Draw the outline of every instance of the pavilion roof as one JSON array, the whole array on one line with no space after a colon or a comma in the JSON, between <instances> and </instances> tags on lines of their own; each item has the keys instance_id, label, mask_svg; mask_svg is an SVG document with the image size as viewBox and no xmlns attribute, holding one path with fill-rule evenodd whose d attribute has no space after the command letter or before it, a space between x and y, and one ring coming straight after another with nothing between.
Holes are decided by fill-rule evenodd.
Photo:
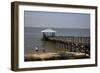
<instances>
[{"instance_id":1,"label":"pavilion roof","mask_svg":"<svg viewBox=\"0 0 100 73\"><path fill-rule=\"evenodd\" d=\"M52 32L56 33L56 31L52 29L45 29L40 32Z\"/></svg>"}]
</instances>

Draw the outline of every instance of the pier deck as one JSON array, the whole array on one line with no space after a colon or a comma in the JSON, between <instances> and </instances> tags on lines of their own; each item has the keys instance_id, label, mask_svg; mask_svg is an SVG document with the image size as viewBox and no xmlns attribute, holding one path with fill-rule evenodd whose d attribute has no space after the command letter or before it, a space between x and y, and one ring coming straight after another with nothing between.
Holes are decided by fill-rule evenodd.
<instances>
[{"instance_id":1,"label":"pier deck","mask_svg":"<svg viewBox=\"0 0 100 73\"><path fill-rule=\"evenodd\" d=\"M84 43L85 44L89 44L90 42L90 37L78 37L66 36L68 37L64 36L55 36L53 37L48 37L48 40L51 41L61 42L66 43L70 42L71 43L79 43L77 44L81 43L80 44Z\"/></svg>"}]
</instances>

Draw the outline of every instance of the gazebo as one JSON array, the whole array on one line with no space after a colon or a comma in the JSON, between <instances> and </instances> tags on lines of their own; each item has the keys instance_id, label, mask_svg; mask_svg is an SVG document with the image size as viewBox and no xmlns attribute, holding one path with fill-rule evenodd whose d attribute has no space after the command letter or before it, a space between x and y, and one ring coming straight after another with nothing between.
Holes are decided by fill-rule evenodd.
<instances>
[{"instance_id":1,"label":"gazebo","mask_svg":"<svg viewBox=\"0 0 100 73\"><path fill-rule=\"evenodd\" d=\"M46 40L49 38L47 37L54 37L56 32L55 30L51 29L45 29L41 31L43 35L43 39Z\"/></svg>"}]
</instances>

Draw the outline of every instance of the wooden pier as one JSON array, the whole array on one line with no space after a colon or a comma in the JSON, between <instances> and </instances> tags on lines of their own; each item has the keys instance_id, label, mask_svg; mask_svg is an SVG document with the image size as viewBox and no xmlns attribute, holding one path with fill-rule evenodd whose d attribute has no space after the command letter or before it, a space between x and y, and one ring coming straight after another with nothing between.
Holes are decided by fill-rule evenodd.
<instances>
[{"instance_id":1,"label":"wooden pier","mask_svg":"<svg viewBox=\"0 0 100 73\"><path fill-rule=\"evenodd\" d=\"M79 52L87 54L91 55L90 54L90 37L80 37L66 36L55 36L53 37L49 37L44 41L49 41L57 43L56 44L56 48L60 49L64 49L62 50L64 51L67 52L65 51L72 52Z\"/></svg>"}]
</instances>

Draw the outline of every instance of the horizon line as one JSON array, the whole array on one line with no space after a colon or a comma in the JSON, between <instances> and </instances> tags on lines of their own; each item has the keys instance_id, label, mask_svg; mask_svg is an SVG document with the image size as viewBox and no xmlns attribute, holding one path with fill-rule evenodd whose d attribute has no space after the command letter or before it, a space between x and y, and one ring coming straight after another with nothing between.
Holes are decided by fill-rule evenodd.
<instances>
[{"instance_id":1,"label":"horizon line","mask_svg":"<svg viewBox=\"0 0 100 73\"><path fill-rule=\"evenodd\" d=\"M69 28L71 27L67 28L62 27L65 29L91 29L89 28ZM56 28L57 27L30 27L29 25L28 27L33 28ZM60 29L62 28L58 27L57 28L61 28ZM25 27L26 27L28 26L24 26Z\"/></svg>"}]
</instances>

